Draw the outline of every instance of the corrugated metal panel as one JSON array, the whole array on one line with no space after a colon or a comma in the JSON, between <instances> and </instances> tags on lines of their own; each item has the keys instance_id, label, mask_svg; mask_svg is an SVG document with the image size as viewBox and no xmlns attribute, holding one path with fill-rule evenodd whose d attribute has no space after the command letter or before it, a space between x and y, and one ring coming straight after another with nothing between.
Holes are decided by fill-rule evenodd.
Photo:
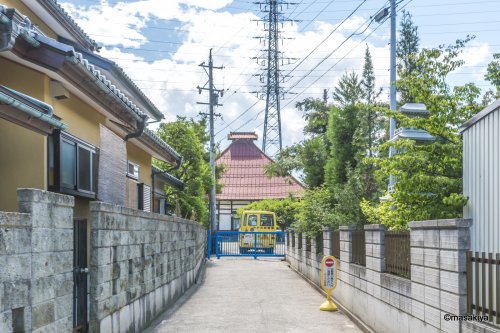
<instances>
[{"instance_id":1,"label":"corrugated metal panel","mask_svg":"<svg viewBox=\"0 0 500 333\"><path fill-rule=\"evenodd\" d=\"M469 197L469 201L464 210L464 217L473 219L473 225L471 231L472 251L482 251L496 253L500 253L500 136L500 112L498 108L463 132L464 172L464 194Z\"/></svg>"}]
</instances>

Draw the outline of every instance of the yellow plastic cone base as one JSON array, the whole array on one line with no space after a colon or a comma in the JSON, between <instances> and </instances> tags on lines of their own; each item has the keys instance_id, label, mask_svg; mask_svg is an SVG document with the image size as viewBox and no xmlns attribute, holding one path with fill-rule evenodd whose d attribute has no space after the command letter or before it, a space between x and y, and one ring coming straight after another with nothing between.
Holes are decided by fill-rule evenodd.
<instances>
[{"instance_id":1,"label":"yellow plastic cone base","mask_svg":"<svg viewBox=\"0 0 500 333\"><path fill-rule=\"evenodd\" d=\"M326 300L320 307L320 310L323 311L337 311L337 307L334 303L334 302L330 300Z\"/></svg>"}]
</instances>

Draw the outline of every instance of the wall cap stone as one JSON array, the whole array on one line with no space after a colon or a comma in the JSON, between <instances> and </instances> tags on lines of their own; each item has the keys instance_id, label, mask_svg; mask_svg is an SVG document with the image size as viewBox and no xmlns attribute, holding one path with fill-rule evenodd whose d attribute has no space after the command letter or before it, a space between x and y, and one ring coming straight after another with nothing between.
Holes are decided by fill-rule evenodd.
<instances>
[{"instance_id":1,"label":"wall cap stone","mask_svg":"<svg viewBox=\"0 0 500 333\"><path fill-rule=\"evenodd\" d=\"M47 191L38 189L30 188L17 188L17 194L18 202L33 202L48 203L53 204L59 206L74 207L74 197L72 196Z\"/></svg>"},{"instance_id":2,"label":"wall cap stone","mask_svg":"<svg viewBox=\"0 0 500 333\"><path fill-rule=\"evenodd\" d=\"M334 231L334 229L330 227L323 227L322 230L324 232Z\"/></svg>"},{"instance_id":3,"label":"wall cap stone","mask_svg":"<svg viewBox=\"0 0 500 333\"><path fill-rule=\"evenodd\" d=\"M339 230L344 231L351 231L356 230L356 227L354 225L350 225L348 226L341 226L340 225Z\"/></svg>"},{"instance_id":4,"label":"wall cap stone","mask_svg":"<svg viewBox=\"0 0 500 333\"><path fill-rule=\"evenodd\" d=\"M437 220L417 221L413 221L409 223L409 227L413 230L418 229L448 229L465 228L469 228L472 224L472 219L464 219L458 218L460 219L443 219Z\"/></svg>"},{"instance_id":5,"label":"wall cap stone","mask_svg":"<svg viewBox=\"0 0 500 333\"><path fill-rule=\"evenodd\" d=\"M91 201L90 204L90 209L91 213L95 212L114 213L122 215L138 217L154 220L161 220L165 222L170 222L182 224L194 225L200 228L205 229L205 227L197 222L196 221L188 220L178 217L174 217L151 212L143 211L135 209L124 207L112 204L98 201Z\"/></svg>"},{"instance_id":6,"label":"wall cap stone","mask_svg":"<svg viewBox=\"0 0 500 333\"><path fill-rule=\"evenodd\" d=\"M386 229L384 224L367 224L365 225L364 226L364 230L375 231L379 230L382 231Z\"/></svg>"},{"instance_id":7,"label":"wall cap stone","mask_svg":"<svg viewBox=\"0 0 500 333\"><path fill-rule=\"evenodd\" d=\"M31 214L27 213L7 212L0 212L0 228L4 228L9 227L13 228L18 227L31 227Z\"/></svg>"}]
</instances>

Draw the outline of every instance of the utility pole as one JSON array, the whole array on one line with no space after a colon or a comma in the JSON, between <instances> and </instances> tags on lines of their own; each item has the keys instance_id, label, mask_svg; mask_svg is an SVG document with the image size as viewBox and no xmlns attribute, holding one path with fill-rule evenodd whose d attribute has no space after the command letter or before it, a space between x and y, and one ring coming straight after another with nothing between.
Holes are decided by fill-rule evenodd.
<instances>
[{"instance_id":1,"label":"utility pole","mask_svg":"<svg viewBox=\"0 0 500 333\"><path fill-rule=\"evenodd\" d=\"M212 49L209 50L209 62L207 66L204 61L199 66L203 68L208 76L208 80L203 87L198 86L199 94L204 90L209 92L209 103L201 102L197 102L197 104L209 105L209 116L210 138L210 160L211 176L213 184L209 196L210 220L211 231L215 231L217 229L216 210L216 188L215 165L215 151L214 128L214 107L223 105L218 103L218 98L223 96L223 90L215 89L213 81L213 69L223 69L223 66L217 67L213 67Z\"/></svg>"},{"instance_id":2,"label":"utility pole","mask_svg":"<svg viewBox=\"0 0 500 333\"><path fill-rule=\"evenodd\" d=\"M396 80L396 0L391 0L390 4L391 12L390 16L391 24L391 30L390 53L390 107L391 111L396 111L397 107L396 94L396 88L395 84ZM396 121L392 116L390 119L390 139L392 140L394 137L396 126ZM392 175L390 175L389 184L389 191L392 191L394 184L394 179ZM389 157L391 157L394 153L392 145L389 149Z\"/></svg>"},{"instance_id":3,"label":"utility pole","mask_svg":"<svg viewBox=\"0 0 500 333\"><path fill-rule=\"evenodd\" d=\"M397 111L396 88L395 84L396 80L396 0L390 0L390 15L389 12L389 8L384 8L377 13L374 17L374 20L378 23L382 22L389 14L390 16L390 21L391 25L390 30L391 34L390 35L391 40L390 41L390 111ZM390 119L390 129L389 127L390 141L394 138L396 126L396 121L392 116ZM388 192L392 192L394 184L394 179L391 174L389 180ZM394 151L393 147L389 147L389 157L394 156Z\"/></svg>"}]
</instances>

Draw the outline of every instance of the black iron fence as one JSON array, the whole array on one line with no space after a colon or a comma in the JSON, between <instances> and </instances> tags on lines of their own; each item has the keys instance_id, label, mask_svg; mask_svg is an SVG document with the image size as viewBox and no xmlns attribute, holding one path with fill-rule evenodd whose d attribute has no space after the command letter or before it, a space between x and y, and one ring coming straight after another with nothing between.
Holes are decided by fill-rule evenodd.
<instances>
[{"instance_id":1,"label":"black iron fence","mask_svg":"<svg viewBox=\"0 0 500 333\"><path fill-rule=\"evenodd\" d=\"M323 253L323 233L321 233L316 236L316 254L320 254Z\"/></svg>"},{"instance_id":2,"label":"black iron fence","mask_svg":"<svg viewBox=\"0 0 500 333\"><path fill-rule=\"evenodd\" d=\"M352 262L359 265L365 266L366 264L366 259L365 236L365 231L363 230L356 230L352 232Z\"/></svg>"},{"instance_id":3,"label":"black iron fence","mask_svg":"<svg viewBox=\"0 0 500 333\"><path fill-rule=\"evenodd\" d=\"M310 253L311 249L311 237L309 236L305 236L306 238L305 237L306 243L306 251L309 251Z\"/></svg>"},{"instance_id":4,"label":"black iron fence","mask_svg":"<svg viewBox=\"0 0 500 333\"><path fill-rule=\"evenodd\" d=\"M467 308L469 314L483 315L487 315L490 323L494 323L500 326L500 253L495 254L482 252L483 253L469 251L467 254Z\"/></svg>"},{"instance_id":5,"label":"black iron fence","mask_svg":"<svg viewBox=\"0 0 500 333\"><path fill-rule=\"evenodd\" d=\"M297 242L298 240L298 244L297 248L299 249L302 249L302 241L303 233L299 232L301 233L298 233Z\"/></svg>"},{"instance_id":6,"label":"black iron fence","mask_svg":"<svg viewBox=\"0 0 500 333\"><path fill-rule=\"evenodd\" d=\"M340 231L338 230L336 230L332 232L331 231L330 246L332 252L332 255L338 259L340 259Z\"/></svg>"},{"instance_id":7,"label":"black iron fence","mask_svg":"<svg viewBox=\"0 0 500 333\"><path fill-rule=\"evenodd\" d=\"M387 272L396 275L409 279L411 270L410 251L410 231L387 231L385 234L385 263Z\"/></svg>"}]
</instances>

